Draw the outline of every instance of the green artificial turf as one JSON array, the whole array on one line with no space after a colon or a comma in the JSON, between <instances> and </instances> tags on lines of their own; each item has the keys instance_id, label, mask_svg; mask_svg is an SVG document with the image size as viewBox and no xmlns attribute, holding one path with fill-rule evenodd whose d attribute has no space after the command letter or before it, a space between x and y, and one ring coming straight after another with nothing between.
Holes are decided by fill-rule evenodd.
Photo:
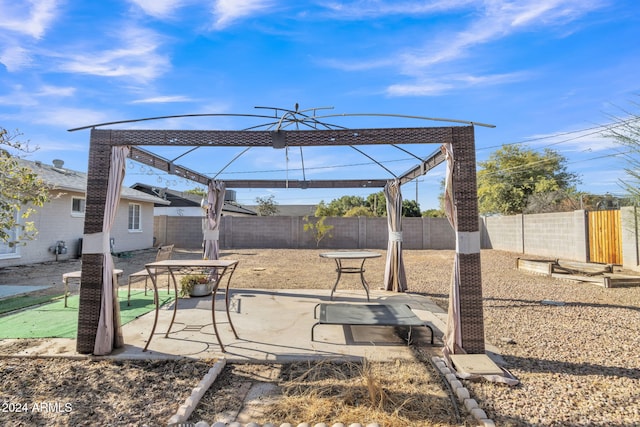
<instances>
[{"instance_id":1,"label":"green artificial turf","mask_svg":"<svg viewBox=\"0 0 640 427\"><path fill-rule=\"evenodd\" d=\"M0 317L0 339L11 338L75 338L77 334L79 296L75 295L68 298L68 307L64 308L64 298L59 298L52 302L44 304L12 314L8 314ZM127 306L127 291L119 291L121 324L125 324L154 309L153 298L153 292L149 292L146 297L143 291L131 293L131 306ZM160 304L163 305L173 299L173 295L160 294Z\"/></svg>"},{"instance_id":2,"label":"green artificial turf","mask_svg":"<svg viewBox=\"0 0 640 427\"><path fill-rule=\"evenodd\" d=\"M22 295L6 299L0 301L0 314L8 313L9 312L19 310L24 308L41 304L63 297L63 294L59 294L57 295L52 295L35 297L28 295Z\"/></svg>"}]
</instances>

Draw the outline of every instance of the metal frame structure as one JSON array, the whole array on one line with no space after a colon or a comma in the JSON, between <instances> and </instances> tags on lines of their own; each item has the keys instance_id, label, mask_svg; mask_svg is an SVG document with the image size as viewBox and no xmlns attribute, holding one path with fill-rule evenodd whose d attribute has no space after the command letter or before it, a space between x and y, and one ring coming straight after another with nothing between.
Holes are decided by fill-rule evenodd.
<instances>
[{"instance_id":1,"label":"metal frame structure","mask_svg":"<svg viewBox=\"0 0 640 427\"><path fill-rule=\"evenodd\" d=\"M297 110L285 110L278 120L273 120L271 130L139 130L99 129L97 124L91 127L84 234L99 233L102 229L112 146L130 146L129 158L164 172L206 185L212 178L154 154L140 147L151 146L217 147L271 147L277 149L289 147L324 146L341 146L415 144L451 144L457 154L453 175L455 209L457 233L479 232L476 178L476 166L474 128L478 123L456 121L467 126L396 128L336 129L319 120L317 115L307 115ZM480 262L480 252L460 254L460 294L461 330L464 349L469 353L481 353L485 351ZM83 255L77 342L77 352L86 354L93 352L100 313L102 294L102 256L89 253ZM388 179L340 180L305 180L301 181L281 180L225 180L226 188L340 188L383 187ZM416 166L397 178L403 183L410 182L445 161L445 156L439 148L432 155L420 160ZM296 130L285 129L293 124ZM299 130L301 124L305 129Z\"/></svg>"}]
</instances>

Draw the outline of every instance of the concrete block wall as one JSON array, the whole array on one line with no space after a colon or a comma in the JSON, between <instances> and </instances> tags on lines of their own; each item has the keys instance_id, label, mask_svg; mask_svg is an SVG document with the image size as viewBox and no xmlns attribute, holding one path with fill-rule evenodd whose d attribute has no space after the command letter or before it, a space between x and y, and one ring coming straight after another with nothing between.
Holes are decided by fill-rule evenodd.
<instances>
[{"instance_id":1,"label":"concrete block wall","mask_svg":"<svg viewBox=\"0 0 640 427\"><path fill-rule=\"evenodd\" d=\"M523 253L524 249L523 220L524 215L482 217L481 233L482 239L482 247L500 250Z\"/></svg>"},{"instance_id":2,"label":"concrete block wall","mask_svg":"<svg viewBox=\"0 0 640 427\"><path fill-rule=\"evenodd\" d=\"M583 209L578 211L541 214L483 217L483 248L502 250L526 254L586 262L588 255L588 238L586 213Z\"/></svg>"},{"instance_id":3,"label":"concrete block wall","mask_svg":"<svg viewBox=\"0 0 640 427\"><path fill-rule=\"evenodd\" d=\"M635 270L640 270L640 234L638 231L638 226L640 223L640 219L638 216L640 212L636 207L623 207L621 210L622 245L623 259L623 267Z\"/></svg>"},{"instance_id":4,"label":"concrete block wall","mask_svg":"<svg viewBox=\"0 0 640 427\"><path fill-rule=\"evenodd\" d=\"M363 217L359 218L361 226L360 227L365 237L360 239L362 245L358 248L386 248L388 241L388 230L387 219L378 217L372 218Z\"/></svg>"},{"instance_id":5,"label":"concrete block wall","mask_svg":"<svg viewBox=\"0 0 640 427\"><path fill-rule=\"evenodd\" d=\"M584 262L588 261L588 246L586 213L583 209L579 211L525 215L523 223L524 247L523 253Z\"/></svg>"},{"instance_id":6,"label":"concrete block wall","mask_svg":"<svg viewBox=\"0 0 640 427\"><path fill-rule=\"evenodd\" d=\"M494 249L539 256L586 262L588 251L588 238L586 212L579 210L571 212L479 218L483 249ZM304 231L304 219L300 217L222 217L220 243L222 249L247 248L316 248L316 243L311 234ZM386 249L388 240L387 218L333 218L326 218L326 224L333 225L332 237L321 241L318 247L328 249ZM403 218L403 229L404 249L418 249L455 250L455 234L446 218ZM202 223L199 217L172 217L160 216L155 218L154 234L157 244L172 244L186 248L200 248L202 244ZM623 267L640 270L640 235L637 230L637 219L634 208L622 208Z\"/></svg>"},{"instance_id":7,"label":"concrete block wall","mask_svg":"<svg viewBox=\"0 0 640 427\"><path fill-rule=\"evenodd\" d=\"M236 217L226 216L221 219L220 234L220 245L222 249L245 248L287 248L362 249L386 249L388 241L387 218L349 217L330 217L325 220L325 224L334 226L330 233L332 237L323 239L318 246L312 234L304 231L305 222L303 217L274 216L270 217ZM403 218L403 236L405 249L455 249L455 235L446 218ZM154 234L156 245L171 244L184 248L200 248L202 243L202 223L199 217L180 217L156 216L154 227Z\"/></svg>"},{"instance_id":8,"label":"concrete block wall","mask_svg":"<svg viewBox=\"0 0 640 427\"><path fill-rule=\"evenodd\" d=\"M447 218L423 218L423 247L425 248L441 250L455 250L456 246L455 241L455 232L451 226Z\"/></svg>"},{"instance_id":9,"label":"concrete block wall","mask_svg":"<svg viewBox=\"0 0 640 427\"><path fill-rule=\"evenodd\" d=\"M325 220L325 224L331 225L334 227L330 232L332 236L331 238L325 238L319 245L320 248L330 248L334 249L345 248L359 248L360 241L360 218L356 217L351 217L347 218L341 217L329 217ZM302 233L306 235L311 233Z\"/></svg>"},{"instance_id":10,"label":"concrete block wall","mask_svg":"<svg viewBox=\"0 0 640 427\"><path fill-rule=\"evenodd\" d=\"M179 248L193 249L202 247L203 234L202 231L202 218L196 217L180 217L156 216L154 219L154 240L156 246L169 244L173 244Z\"/></svg>"}]
</instances>

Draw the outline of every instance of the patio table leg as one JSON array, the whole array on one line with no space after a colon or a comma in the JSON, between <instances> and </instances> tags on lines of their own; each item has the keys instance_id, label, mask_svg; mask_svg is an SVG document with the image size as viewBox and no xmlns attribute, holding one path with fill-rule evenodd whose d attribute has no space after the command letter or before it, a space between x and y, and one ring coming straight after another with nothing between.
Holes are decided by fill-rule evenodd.
<instances>
[{"instance_id":1,"label":"patio table leg","mask_svg":"<svg viewBox=\"0 0 640 427\"><path fill-rule=\"evenodd\" d=\"M330 299L333 300L333 295L337 287L341 277L342 271L342 267L340 259L336 258L335 260L337 268L336 269L337 273L337 277L336 281L333 286L332 291L331 289Z\"/></svg>"},{"instance_id":2,"label":"patio table leg","mask_svg":"<svg viewBox=\"0 0 640 427\"><path fill-rule=\"evenodd\" d=\"M153 336L157 325L159 313L159 300L156 279L153 275L151 278L152 281L154 294L155 312L154 322L148 339L142 351L146 352Z\"/></svg>"},{"instance_id":3,"label":"patio table leg","mask_svg":"<svg viewBox=\"0 0 640 427\"><path fill-rule=\"evenodd\" d=\"M225 297L225 306L228 320L235 337L237 339L239 338L231 319L229 310L230 300L229 288L231 279L232 276L235 271L235 265L232 270L230 272L227 279Z\"/></svg>"},{"instance_id":4,"label":"patio table leg","mask_svg":"<svg viewBox=\"0 0 640 427\"><path fill-rule=\"evenodd\" d=\"M360 268L360 274L361 282L365 290L367 296L367 300L369 303L370 299L369 292L369 287L364 275L365 270L364 269L364 264L366 260L366 258L365 257L362 261Z\"/></svg>"},{"instance_id":5,"label":"patio table leg","mask_svg":"<svg viewBox=\"0 0 640 427\"><path fill-rule=\"evenodd\" d=\"M178 299L177 282L173 271L170 267L169 269L169 273L171 277L174 287L176 297L175 300L173 313L171 321L168 329L165 335L165 339L169 335L170 331L175 319L177 313ZM155 298L159 298L158 296L157 289L157 285L156 288L156 294ZM155 304L159 305L159 301Z\"/></svg>"}]
</instances>

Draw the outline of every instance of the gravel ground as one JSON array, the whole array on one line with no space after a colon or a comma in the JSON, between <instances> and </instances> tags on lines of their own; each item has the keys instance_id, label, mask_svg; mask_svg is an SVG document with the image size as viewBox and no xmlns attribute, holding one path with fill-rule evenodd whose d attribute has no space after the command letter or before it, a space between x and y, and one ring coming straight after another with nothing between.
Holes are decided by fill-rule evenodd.
<instances>
[{"instance_id":1,"label":"gravel ground","mask_svg":"<svg viewBox=\"0 0 640 427\"><path fill-rule=\"evenodd\" d=\"M497 426L640 426L640 286L634 286L606 289L593 284L571 282L525 273L515 269L517 254L492 250L482 252L482 266L486 341L499 349L508 370L522 382L514 387L485 382L464 382L472 395ZM318 257L318 250L259 250L224 251L224 255L242 260L233 282L235 287L271 288L328 288L328 271L333 271L331 263ZM427 295L446 309L453 256L453 251L404 251L410 291ZM59 288L60 274L78 268L73 262L50 265L48 276L44 277L43 268L23 268L12 270L0 269L0 283L19 284L9 278L12 272L19 278L38 276ZM0 388L4 397L18 393L6 385L7 372L15 377L23 369L17 369L15 359L0 359L3 384ZM128 274L154 254L147 251L128 260L116 259L116 265ZM367 263L367 276L372 287L380 287L384 260ZM60 361L40 361L38 370L42 382L46 372L60 372ZM56 391L54 387L42 389L54 394L39 397L55 402ZM360 287L355 281L342 283L339 287ZM544 305L543 300L559 301L565 305ZM16 378L16 388L30 379ZM193 257L193 253L179 252L176 256ZM109 410L105 402L105 410L100 413L101 417L108 416ZM10 420L1 412L0 420ZM116 376L114 384L123 381Z\"/></svg>"},{"instance_id":2,"label":"gravel ground","mask_svg":"<svg viewBox=\"0 0 640 427\"><path fill-rule=\"evenodd\" d=\"M522 382L514 388L489 382L464 383L480 405L499 426L640 426L640 293L640 287L604 288L593 284L572 282L524 273L515 268L516 254L498 251L482 251L482 266L486 341L499 348L509 370ZM438 278L449 270L450 262L443 260L443 264L427 266L430 271L437 268L437 272L424 276L416 269L410 273L411 289L432 296L440 306L446 307L446 290ZM563 302L563 306L541 304L542 299Z\"/></svg>"}]
</instances>

